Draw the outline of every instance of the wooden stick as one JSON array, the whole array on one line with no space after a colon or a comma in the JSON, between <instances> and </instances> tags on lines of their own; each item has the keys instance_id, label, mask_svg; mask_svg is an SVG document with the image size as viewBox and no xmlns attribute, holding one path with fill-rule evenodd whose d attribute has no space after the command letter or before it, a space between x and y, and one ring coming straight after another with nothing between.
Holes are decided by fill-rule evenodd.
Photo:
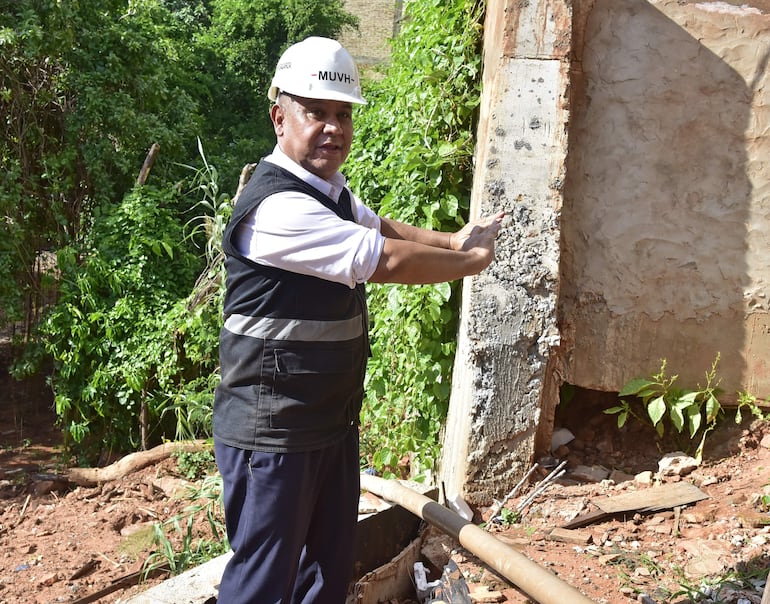
<instances>
[{"instance_id":1,"label":"wooden stick","mask_svg":"<svg viewBox=\"0 0 770 604\"><path fill-rule=\"evenodd\" d=\"M21 522L30 501L31 495L28 494L23 505L18 518L17 523Z\"/></svg>"},{"instance_id":2,"label":"wooden stick","mask_svg":"<svg viewBox=\"0 0 770 604\"><path fill-rule=\"evenodd\" d=\"M210 446L206 440L197 440L193 441L181 441L164 443L151 449L130 454L109 466L98 468L71 468L68 472L66 477L70 482L83 486L95 486L102 482L118 479L132 472L161 461L178 452L191 452L200 451Z\"/></svg>"},{"instance_id":3,"label":"wooden stick","mask_svg":"<svg viewBox=\"0 0 770 604\"><path fill-rule=\"evenodd\" d=\"M159 143L153 143L146 157L136 181L136 185L142 186L145 184L156 158L160 148Z\"/></svg>"}]
</instances>

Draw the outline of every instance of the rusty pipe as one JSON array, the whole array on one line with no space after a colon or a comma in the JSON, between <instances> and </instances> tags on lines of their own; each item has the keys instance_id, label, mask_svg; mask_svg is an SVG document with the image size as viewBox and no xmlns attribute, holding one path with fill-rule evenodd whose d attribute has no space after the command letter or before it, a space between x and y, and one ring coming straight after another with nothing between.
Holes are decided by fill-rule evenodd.
<instances>
[{"instance_id":1,"label":"rusty pipe","mask_svg":"<svg viewBox=\"0 0 770 604\"><path fill-rule=\"evenodd\" d=\"M402 507L451 536L469 551L541 604L596 604L587 597L552 573L457 514L427 497L418 493L394 480L389 480L361 473L361 487L368 491Z\"/></svg>"}]
</instances>

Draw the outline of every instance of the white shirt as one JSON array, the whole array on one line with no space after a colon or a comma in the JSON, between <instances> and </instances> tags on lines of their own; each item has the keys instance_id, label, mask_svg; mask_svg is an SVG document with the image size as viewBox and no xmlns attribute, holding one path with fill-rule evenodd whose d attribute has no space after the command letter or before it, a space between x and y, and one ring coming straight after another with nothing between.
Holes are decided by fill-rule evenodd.
<instances>
[{"instance_id":1,"label":"white shirt","mask_svg":"<svg viewBox=\"0 0 770 604\"><path fill-rule=\"evenodd\" d=\"M269 196L253 211L242 219L234 232L234 246L246 257L260 264L338 282L353 288L356 284L366 282L376 270L384 243L379 217L350 192L351 206L355 222L344 220L311 196L297 192L282 192ZM289 171L336 202L347 182L338 171L329 182L311 173L287 157L277 145L265 160Z\"/></svg>"}]
</instances>

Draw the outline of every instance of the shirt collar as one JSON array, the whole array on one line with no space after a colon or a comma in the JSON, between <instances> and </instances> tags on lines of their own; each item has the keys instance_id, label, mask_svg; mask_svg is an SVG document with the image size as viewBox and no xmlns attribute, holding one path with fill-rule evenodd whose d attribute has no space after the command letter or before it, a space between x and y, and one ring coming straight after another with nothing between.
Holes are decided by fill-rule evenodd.
<instances>
[{"instance_id":1,"label":"shirt collar","mask_svg":"<svg viewBox=\"0 0 770 604\"><path fill-rule=\"evenodd\" d=\"M326 180L308 171L290 158L276 145L271 154L264 158L265 160L277 166L285 169L337 202L341 193L346 184L346 179L339 171L334 174L330 180Z\"/></svg>"}]
</instances>

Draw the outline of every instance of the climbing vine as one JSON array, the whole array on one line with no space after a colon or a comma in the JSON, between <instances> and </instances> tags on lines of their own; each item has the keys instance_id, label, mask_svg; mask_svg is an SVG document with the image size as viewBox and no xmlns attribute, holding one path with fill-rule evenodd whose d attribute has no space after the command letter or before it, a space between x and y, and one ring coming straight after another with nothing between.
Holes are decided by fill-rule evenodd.
<instances>
[{"instance_id":1,"label":"climbing vine","mask_svg":"<svg viewBox=\"0 0 770 604\"><path fill-rule=\"evenodd\" d=\"M353 190L379 213L407 223L438 230L457 230L468 217L475 128L480 96L481 46L483 2L466 0L424 0L405 3L402 31L392 44L392 62L381 78L373 78L364 91L369 104L356 116L356 141L346 168ZM432 471L439 454L440 434L448 407L459 307L459 282L426 286L368 285L372 321L372 356L367 373L367 395L362 416L362 463L386 474L405 474L407 462L413 477Z\"/></svg>"}]
</instances>

